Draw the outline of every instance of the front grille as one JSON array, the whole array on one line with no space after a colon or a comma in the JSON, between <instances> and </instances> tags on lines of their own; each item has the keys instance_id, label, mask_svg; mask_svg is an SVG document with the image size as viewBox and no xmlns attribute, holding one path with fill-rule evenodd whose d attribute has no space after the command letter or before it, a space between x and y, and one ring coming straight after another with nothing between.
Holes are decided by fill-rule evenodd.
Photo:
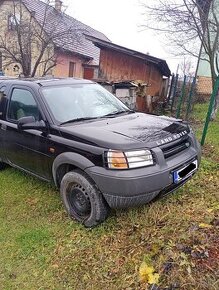
<instances>
[{"instance_id":1,"label":"front grille","mask_svg":"<svg viewBox=\"0 0 219 290\"><path fill-rule=\"evenodd\" d=\"M190 143L188 136L185 136L185 137L181 139L174 142L172 142L168 144L160 146L160 147L163 152L165 159L175 155L180 152L189 148L191 144Z\"/></svg>"}]
</instances>

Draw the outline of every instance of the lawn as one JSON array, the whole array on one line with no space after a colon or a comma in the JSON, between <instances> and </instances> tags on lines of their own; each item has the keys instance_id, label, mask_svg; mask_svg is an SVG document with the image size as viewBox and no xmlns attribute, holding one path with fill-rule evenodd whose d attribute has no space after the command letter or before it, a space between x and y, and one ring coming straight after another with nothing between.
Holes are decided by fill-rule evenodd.
<instances>
[{"instance_id":1,"label":"lawn","mask_svg":"<svg viewBox=\"0 0 219 290\"><path fill-rule=\"evenodd\" d=\"M206 145L203 149L203 155L201 168L198 174L188 183L174 194L155 202L137 209L113 212L109 219L99 227L89 230L71 220L66 216L57 191L54 187L22 173L14 169L8 168L0 174L0 289L4 290L15 289L56 289L95 290L134 289L169 290L182 289L189 290L200 289L213 290L219 289L219 245L218 241L219 217L219 120L217 119L209 128ZM194 126L200 139L207 105L197 105L193 118ZM158 286L148 284L153 278Z\"/></svg>"}]
</instances>

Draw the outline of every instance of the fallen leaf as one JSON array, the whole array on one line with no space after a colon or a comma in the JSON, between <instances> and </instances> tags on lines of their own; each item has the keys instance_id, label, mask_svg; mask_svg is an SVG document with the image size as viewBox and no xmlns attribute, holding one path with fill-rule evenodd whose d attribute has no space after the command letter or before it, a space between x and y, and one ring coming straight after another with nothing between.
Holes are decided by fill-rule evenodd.
<instances>
[{"instance_id":1,"label":"fallen leaf","mask_svg":"<svg viewBox=\"0 0 219 290\"><path fill-rule=\"evenodd\" d=\"M164 263L163 268L163 273L167 274L172 270L173 266L173 259L171 258L166 262Z\"/></svg>"},{"instance_id":2,"label":"fallen leaf","mask_svg":"<svg viewBox=\"0 0 219 290\"><path fill-rule=\"evenodd\" d=\"M149 284L157 284L159 280L159 274L157 273L153 273L155 272L155 268L154 270L153 266L149 266L146 262L142 262L142 263L139 269L139 278L141 282L147 282Z\"/></svg>"},{"instance_id":3,"label":"fallen leaf","mask_svg":"<svg viewBox=\"0 0 219 290\"><path fill-rule=\"evenodd\" d=\"M190 276L192 271L191 268L190 264L187 268L187 271Z\"/></svg>"},{"instance_id":4,"label":"fallen leaf","mask_svg":"<svg viewBox=\"0 0 219 290\"><path fill-rule=\"evenodd\" d=\"M199 226L199 228L212 228L212 225L204 223L200 223Z\"/></svg>"},{"instance_id":5,"label":"fallen leaf","mask_svg":"<svg viewBox=\"0 0 219 290\"><path fill-rule=\"evenodd\" d=\"M215 205L212 206L214 207L207 209L207 212L211 213L215 211L219 210L219 204L215 204Z\"/></svg>"},{"instance_id":6,"label":"fallen leaf","mask_svg":"<svg viewBox=\"0 0 219 290\"><path fill-rule=\"evenodd\" d=\"M154 268L151 266L152 267L148 266L145 262L142 262L141 267L140 265L139 272L140 276L144 276L150 274L152 274L154 272Z\"/></svg>"},{"instance_id":7,"label":"fallen leaf","mask_svg":"<svg viewBox=\"0 0 219 290\"><path fill-rule=\"evenodd\" d=\"M148 283L151 284L157 284L159 281L159 274L157 273L153 273L155 274L149 274L148 277Z\"/></svg>"}]
</instances>

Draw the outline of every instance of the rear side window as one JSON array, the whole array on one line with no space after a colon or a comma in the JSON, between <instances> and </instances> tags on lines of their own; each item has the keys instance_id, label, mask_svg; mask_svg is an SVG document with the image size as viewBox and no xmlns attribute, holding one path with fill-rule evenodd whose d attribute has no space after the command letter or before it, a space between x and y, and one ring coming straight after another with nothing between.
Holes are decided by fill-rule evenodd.
<instances>
[{"instance_id":1,"label":"rear side window","mask_svg":"<svg viewBox=\"0 0 219 290\"><path fill-rule=\"evenodd\" d=\"M8 111L8 118L16 121L23 117L29 116L33 116L38 122L40 119L40 113L36 102L33 96L28 90L20 89L14 89L12 93Z\"/></svg>"}]
</instances>

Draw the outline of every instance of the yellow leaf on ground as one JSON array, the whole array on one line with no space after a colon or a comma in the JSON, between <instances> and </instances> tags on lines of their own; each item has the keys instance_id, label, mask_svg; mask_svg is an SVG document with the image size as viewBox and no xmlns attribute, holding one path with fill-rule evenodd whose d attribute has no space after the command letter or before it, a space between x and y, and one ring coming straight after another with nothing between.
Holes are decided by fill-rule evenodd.
<instances>
[{"instance_id":1,"label":"yellow leaf on ground","mask_svg":"<svg viewBox=\"0 0 219 290\"><path fill-rule=\"evenodd\" d=\"M159 274L155 273L153 274L149 274L148 277L148 283L151 284L158 284L159 280Z\"/></svg>"},{"instance_id":2,"label":"yellow leaf on ground","mask_svg":"<svg viewBox=\"0 0 219 290\"><path fill-rule=\"evenodd\" d=\"M204 223L200 223L199 226L199 228L212 228L212 225Z\"/></svg>"},{"instance_id":3,"label":"yellow leaf on ground","mask_svg":"<svg viewBox=\"0 0 219 290\"><path fill-rule=\"evenodd\" d=\"M207 209L208 214L209 213L211 213L215 210L212 208L211 208Z\"/></svg>"},{"instance_id":4,"label":"yellow leaf on ground","mask_svg":"<svg viewBox=\"0 0 219 290\"><path fill-rule=\"evenodd\" d=\"M147 265L147 263L143 262L140 267L139 270L139 277L141 282L145 282L151 284L157 284L159 280L159 274L153 272L156 270L151 266Z\"/></svg>"},{"instance_id":5,"label":"yellow leaf on ground","mask_svg":"<svg viewBox=\"0 0 219 290\"><path fill-rule=\"evenodd\" d=\"M219 204L216 204L212 206L212 208L207 209L207 212L211 213L215 211L219 210Z\"/></svg>"},{"instance_id":6,"label":"yellow leaf on ground","mask_svg":"<svg viewBox=\"0 0 219 290\"><path fill-rule=\"evenodd\" d=\"M154 268L150 266L149 266L144 262L143 262L140 267L139 270L140 277L143 277L149 275L147 274L152 274L154 272Z\"/></svg>"}]
</instances>

